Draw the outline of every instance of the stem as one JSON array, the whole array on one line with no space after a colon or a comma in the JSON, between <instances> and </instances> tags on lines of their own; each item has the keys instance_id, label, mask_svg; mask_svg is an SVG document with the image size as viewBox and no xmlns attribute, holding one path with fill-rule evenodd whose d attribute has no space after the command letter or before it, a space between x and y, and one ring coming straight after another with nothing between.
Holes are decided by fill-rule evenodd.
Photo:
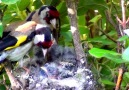
<instances>
[{"instance_id":1,"label":"stem","mask_svg":"<svg viewBox=\"0 0 129 90\"><path fill-rule=\"evenodd\" d=\"M115 90L120 90L120 86L123 78L124 70L123 68L119 68L119 73L116 85Z\"/></svg>"},{"instance_id":2,"label":"stem","mask_svg":"<svg viewBox=\"0 0 129 90\"><path fill-rule=\"evenodd\" d=\"M75 45L75 50L77 58L78 62L79 60L79 66L80 64L83 65L85 64L87 67L86 63L87 65L87 62L86 57L81 44L80 42L80 38L77 22L77 13L76 6L77 8L76 4L77 6L77 1L71 0L66 0L67 9L69 18L70 18L70 23L71 25L70 26L73 37L74 47Z\"/></svg>"},{"instance_id":3,"label":"stem","mask_svg":"<svg viewBox=\"0 0 129 90\"><path fill-rule=\"evenodd\" d=\"M123 29L126 29L126 19L125 12L125 8L124 4L125 0L121 0L121 4L122 12L122 18L123 24L122 22Z\"/></svg>"},{"instance_id":4,"label":"stem","mask_svg":"<svg viewBox=\"0 0 129 90\"><path fill-rule=\"evenodd\" d=\"M99 29L106 37L115 43L117 43L117 41L111 37L105 32L103 30Z\"/></svg>"},{"instance_id":5,"label":"stem","mask_svg":"<svg viewBox=\"0 0 129 90\"><path fill-rule=\"evenodd\" d=\"M124 35L123 30L126 29L126 15L125 15L125 7L124 7L125 0L121 0L121 8L122 8L122 22L121 23L119 22L119 19L117 18L118 22L120 23L119 25L119 33L118 33L119 34L118 37L120 37ZM116 84L115 90L120 90L121 83L123 79L123 75L124 75L125 69L126 68L124 63L123 64L121 64L121 68L119 68L119 74L118 75L117 83ZM124 47L121 47L119 50L121 51L119 53L123 53L124 50ZM120 43L118 42L118 44L120 45L120 44L124 46L124 43ZM122 24L120 25L120 24Z\"/></svg>"}]
</instances>

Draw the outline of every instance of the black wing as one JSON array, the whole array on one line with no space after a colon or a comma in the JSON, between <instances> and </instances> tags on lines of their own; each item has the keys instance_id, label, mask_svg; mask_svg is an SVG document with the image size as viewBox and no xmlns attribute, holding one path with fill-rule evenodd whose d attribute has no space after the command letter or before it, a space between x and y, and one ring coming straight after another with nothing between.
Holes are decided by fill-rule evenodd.
<instances>
[{"instance_id":1,"label":"black wing","mask_svg":"<svg viewBox=\"0 0 129 90\"><path fill-rule=\"evenodd\" d=\"M2 51L6 48L14 45L17 43L17 40L14 36L8 35L0 41L0 51Z\"/></svg>"}]
</instances>

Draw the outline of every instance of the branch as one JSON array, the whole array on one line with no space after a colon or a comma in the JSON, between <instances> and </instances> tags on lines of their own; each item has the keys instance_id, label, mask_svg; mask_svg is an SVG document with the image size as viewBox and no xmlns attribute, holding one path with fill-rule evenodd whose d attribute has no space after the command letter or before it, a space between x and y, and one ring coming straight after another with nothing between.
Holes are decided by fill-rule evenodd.
<instances>
[{"instance_id":1,"label":"branch","mask_svg":"<svg viewBox=\"0 0 129 90\"><path fill-rule=\"evenodd\" d=\"M114 26L118 34L118 38L119 38L124 35L123 33L123 29L126 29L126 23L128 23L128 19L126 22L125 9L125 8L124 4L125 0L121 0L122 15L122 20L119 19L117 15L116 14L116 19L118 22L118 24L116 24L114 23L112 18L111 17L110 11L109 13L107 10L106 15L107 19L110 23L111 24L113 25L113 28ZM116 85L115 90L119 90L120 88L120 87L123 77L125 66L125 64L122 64L121 68L119 69L119 73ZM118 53L122 53L124 49L124 47L119 47L121 46L125 46L119 42L117 42L117 51Z\"/></svg>"},{"instance_id":2,"label":"branch","mask_svg":"<svg viewBox=\"0 0 129 90\"><path fill-rule=\"evenodd\" d=\"M5 70L9 78L11 84L11 88L14 90L19 90L22 85L21 84L15 77L12 72L12 70L11 66L12 66L10 62L7 60L4 65Z\"/></svg>"},{"instance_id":3,"label":"branch","mask_svg":"<svg viewBox=\"0 0 129 90\"><path fill-rule=\"evenodd\" d=\"M111 13L108 11L106 11L105 14L107 19L112 26L116 29L118 36L118 38L120 38L122 33L121 30L119 23L121 24L122 26L122 21L116 16L118 15L115 15L117 20L118 20L119 24L118 22L116 25L111 16ZM119 43L121 42L117 42L117 52L120 53L121 51L120 47L123 46Z\"/></svg>"},{"instance_id":4,"label":"branch","mask_svg":"<svg viewBox=\"0 0 129 90\"><path fill-rule=\"evenodd\" d=\"M121 24L121 26L119 26L120 30L119 28L120 36L120 37L124 35L123 32L124 29L126 29L126 22L129 20L126 21L125 9L124 2L125 4L125 0L121 0L122 16L122 22L119 22L121 20L117 17L118 22ZM121 83L123 79L123 76L125 72L125 68L126 68L124 63L122 64L120 65L122 65L120 69L119 67L119 72L117 81L116 85L115 90L120 90ZM124 49L123 46L120 50L120 53L123 53ZM125 46L123 42L121 45ZM119 42L119 44L120 44L120 43Z\"/></svg>"},{"instance_id":5,"label":"branch","mask_svg":"<svg viewBox=\"0 0 129 90\"><path fill-rule=\"evenodd\" d=\"M7 4L2 11L0 13L0 19L2 22L4 14L8 6Z\"/></svg>"},{"instance_id":6,"label":"branch","mask_svg":"<svg viewBox=\"0 0 129 90\"><path fill-rule=\"evenodd\" d=\"M124 7L125 0L121 0L121 4L122 12L122 20L123 24L122 22L123 29L126 29L126 22L125 9L125 5Z\"/></svg>"},{"instance_id":7,"label":"branch","mask_svg":"<svg viewBox=\"0 0 129 90\"><path fill-rule=\"evenodd\" d=\"M111 37L105 32L103 30L99 29L106 37L115 43L117 43L117 41Z\"/></svg>"},{"instance_id":8,"label":"branch","mask_svg":"<svg viewBox=\"0 0 129 90\"><path fill-rule=\"evenodd\" d=\"M116 25L111 16L111 14L109 11L105 11L106 18L113 27L118 31L119 31L119 28L117 24Z\"/></svg>"},{"instance_id":9,"label":"branch","mask_svg":"<svg viewBox=\"0 0 129 90\"><path fill-rule=\"evenodd\" d=\"M117 81L116 85L115 90L120 90L120 86L123 78L124 70L123 68L119 68L119 72Z\"/></svg>"},{"instance_id":10,"label":"branch","mask_svg":"<svg viewBox=\"0 0 129 90\"><path fill-rule=\"evenodd\" d=\"M67 7L68 15L70 19L70 23L71 25L70 26L73 37L74 47L75 45L75 50L77 58L77 60L80 60L78 61L82 63L79 64L84 64L82 65L87 64L87 62L86 57L81 44L80 43L80 38L77 22L77 13L76 6L77 8L76 4L77 6L77 1L75 0L66 0Z\"/></svg>"}]
</instances>

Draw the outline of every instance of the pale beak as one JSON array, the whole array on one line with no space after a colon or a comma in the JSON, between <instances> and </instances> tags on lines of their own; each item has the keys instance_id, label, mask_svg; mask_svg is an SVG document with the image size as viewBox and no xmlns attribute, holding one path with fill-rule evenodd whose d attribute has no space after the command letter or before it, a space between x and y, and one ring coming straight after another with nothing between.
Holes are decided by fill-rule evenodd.
<instances>
[{"instance_id":1,"label":"pale beak","mask_svg":"<svg viewBox=\"0 0 129 90\"><path fill-rule=\"evenodd\" d=\"M57 24L56 19L52 19L51 21L50 19L50 22L52 25L55 30L56 28L56 22Z\"/></svg>"},{"instance_id":2,"label":"pale beak","mask_svg":"<svg viewBox=\"0 0 129 90\"><path fill-rule=\"evenodd\" d=\"M47 49L42 49L42 51L45 59L45 56L46 58Z\"/></svg>"}]
</instances>

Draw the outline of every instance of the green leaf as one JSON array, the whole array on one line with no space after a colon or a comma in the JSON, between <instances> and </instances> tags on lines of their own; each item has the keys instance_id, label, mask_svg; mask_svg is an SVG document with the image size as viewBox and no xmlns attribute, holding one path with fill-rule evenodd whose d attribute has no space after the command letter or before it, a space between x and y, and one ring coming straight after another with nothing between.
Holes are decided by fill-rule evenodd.
<instances>
[{"instance_id":1,"label":"green leaf","mask_svg":"<svg viewBox=\"0 0 129 90\"><path fill-rule=\"evenodd\" d=\"M54 1L56 0L52 0L50 5L55 6L59 5L62 1L63 3L63 0L58 0Z\"/></svg>"},{"instance_id":2,"label":"green leaf","mask_svg":"<svg viewBox=\"0 0 129 90\"><path fill-rule=\"evenodd\" d=\"M115 30L111 30L108 34L110 36L115 36L116 35L116 31Z\"/></svg>"},{"instance_id":3,"label":"green leaf","mask_svg":"<svg viewBox=\"0 0 129 90\"><path fill-rule=\"evenodd\" d=\"M11 14L15 12L17 12L17 5L15 4L10 4L12 5L8 5L8 6L5 13L4 14L6 13Z\"/></svg>"},{"instance_id":4,"label":"green leaf","mask_svg":"<svg viewBox=\"0 0 129 90\"><path fill-rule=\"evenodd\" d=\"M17 6L15 4L11 4L10 6L9 4L5 12L4 13L3 20L2 21L3 25L10 23L16 16L17 18L18 13L17 15Z\"/></svg>"},{"instance_id":5,"label":"green leaf","mask_svg":"<svg viewBox=\"0 0 129 90\"><path fill-rule=\"evenodd\" d=\"M85 7L83 6L79 8L78 7L77 14L78 16L83 15L89 10ZM85 9L85 10L84 11L84 9Z\"/></svg>"},{"instance_id":6,"label":"green leaf","mask_svg":"<svg viewBox=\"0 0 129 90\"><path fill-rule=\"evenodd\" d=\"M1 0L2 2L2 3L10 5L8 4L14 4L18 1L20 0Z\"/></svg>"},{"instance_id":7,"label":"green leaf","mask_svg":"<svg viewBox=\"0 0 129 90\"><path fill-rule=\"evenodd\" d=\"M35 8L36 9L40 8L42 5L42 4L41 0L35 0L33 3L33 5ZM32 0L30 0L30 1L31 1Z\"/></svg>"},{"instance_id":8,"label":"green leaf","mask_svg":"<svg viewBox=\"0 0 129 90\"><path fill-rule=\"evenodd\" d=\"M78 15L82 15L82 14L86 13L87 10L91 10L91 9L100 11L100 12L104 14L104 12L107 8L108 10L108 7L105 1L106 0L81 0L79 1L78 10Z\"/></svg>"},{"instance_id":9,"label":"green leaf","mask_svg":"<svg viewBox=\"0 0 129 90\"><path fill-rule=\"evenodd\" d=\"M129 80L129 72L125 72L124 74Z\"/></svg>"},{"instance_id":10,"label":"green leaf","mask_svg":"<svg viewBox=\"0 0 129 90\"><path fill-rule=\"evenodd\" d=\"M125 60L124 61L121 57L121 55L115 55L108 53L104 55L104 57L110 60L115 62L116 63L122 63L129 62L129 61Z\"/></svg>"},{"instance_id":11,"label":"green leaf","mask_svg":"<svg viewBox=\"0 0 129 90\"><path fill-rule=\"evenodd\" d=\"M17 3L17 5L20 11L25 10L28 5L29 7L30 1L31 0L19 0Z\"/></svg>"},{"instance_id":12,"label":"green leaf","mask_svg":"<svg viewBox=\"0 0 129 90\"><path fill-rule=\"evenodd\" d=\"M6 90L6 87L5 86L0 84L0 90Z\"/></svg>"},{"instance_id":13,"label":"green leaf","mask_svg":"<svg viewBox=\"0 0 129 90\"><path fill-rule=\"evenodd\" d=\"M62 20L67 16L67 12L66 3L62 1L62 2L56 7L60 14L60 16L61 22L65 20ZM65 24L66 24L66 23L65 22Z\"/></svg>"},{"instance_id":14,"label":"green leaf","mask_svg":"<svg viewBox=\"0 0 129 90\"><path fill-rule=\"evenodd\" d=\"M103 49L95 48L91 48L93 49L89 50L89 53L93 56L97 58L101 58L104 57L115 62L116 63L122 63L129 62L129 59L124 59L120 56L122 55L116 52Z\"/></svg>"},{"instance_id":15,"label":"green leaf","mask_svg":"<svg viewBox=\"0 0 129 90\"><path fill-rule=\"evenodd\" d=\"M117 55L121 55L120 54L113 51L111 51L103 49L95 48L93 48L89 50L89 53L93 56L97 58L99 58L103 57L107 54Z\"/></svg>"},{"instance_id":16,"label":"green leaf","mask_svg":"<svg viewBox=\"0 0 129 90\"><path fill-rule=\"evenodd\" d=\"M71 31L66 31L68 32L61 32L61 34L65 39L65 41L72 41L72 35Z\"/></svg>"},{"instance_id":17,"label":"green leaf","mask_svg":"<svg viewBox=\"0 0 129 90\"><path fill-rule=\"evenodd\" d=\"M10 13L6 13L3 17L3 24L6 24L10 22L13 18L13 17Z\"/></svg>"},{"instance_id":18,"label":"green leaf","mask_svg":"<svg viewBox=\"0 0 129 90\"><path fill-rule=\"evenodd\" d=\"M95 8L101 7L101 9L106 9L108 8L106 2L103 0L89 0L91 1L87 0L82 0L79 2L79 6L85 6L89 8L92 8L97 9ZM97 5L98 7L96 7ZM104 8L102 8L102 7L103 7Z\"/></svg>"},{"instance_id":19,"label":"green leaf","mask_svg":"<svg viewBox=\"0 0 129 90\"><path fill-rule=\"evenodd\" d=\"M90 30L85 26L79 26L79 31L81 35L85 34L89 35L88 34Z\"/></svg>"},{"instance_id":20,"label":"green leaf","mask_svg":"<svg viewBox=\"0 0 129 90\"><path fill-rule=\"evenodd\" d=\"M45 4L48 5L50 5L53 0L45 0Z\"/></svg>"},{"instance_id":21,"label":"green leaf","mask_svg":"<svg viewBox=\"0 0 129 90\"><path fill-rule=\"evenodd\" d=\"M111 71L109 67L107 66L109 65L105 65L103 64L102 66L101 64L102 68L100 72L101 74L106 75L111 75Z\"/></svg>"},{"instance_id":22,"label":"green leaf","mask_svg":"<svg viewBox=\"0 0 129 90\"><path fill-rule=\"evenodd\" d=\"M110 45L114 44L111 40L101 37L97 37L93 38L89 38L88 41L90 42L94 42L97 43L95 42L100 43L104 45Z\"/></svg>"},{"instance_id":23,"label":"green leaf","mask_svg":"<svg viewBox=\"0 0 129 90\"><path fill-rule=\"evenodd\" d=\"M107 85L111 85L115 86L115 83L112 82L106 79L102 79L101 81L102 83Z\"/></svg>"},{"instance_id":24,"label":"green leaf","mask_svg":"<svg viewBox=\"0 0 129 90\"><path fill-rule=\"evenodd\" d=\"M103 17L101 15L97 15L88 22L90 22L97 23L98 21L99 20Z\"/></svg>"},{"instance_id":25,"label":"green leaf","mask_svg":"<svg viewBox=\"0 0 129 90\"><path fill-rule=\"evenodd\" d=\"M129 47L125 49L122 55L122 58L125 60L129 61Z\"/></svg>"},{"instance_id":26,"label":"green leaf","mask_svg":"<svg viewBox=\"0 0 129 90\"><path fill-rule=\"evenodd\" d=\"M128 37L129 36L125 35L123 36L116 41L125 41Z\"/></svg>"},{"instance_id":27,"label":"green leaf","mask_svg":"<svg viewBox=\"0 0 129 90\"><path fill-rule=\"evenodd\" d=\"M70 30L70 25L69 24L65 24L61 26L61 32L66 32Z\"/></svg>"},{"instance_id":28,"label":"green leaf","mask_svg":"<svg viewBox=\"0 0 129 90\"><path fill-rule=\"evenodd\" d=\"M85 26L86 22L85 17L85 15L80 15L82 16L78 16L78 24L80 25Z\"/></svg>"},{"instance_id":29,"label":"green leaf","mask_svg":"<svg viewBox=\"0 0 129 90\"><path fill-rule=\"evenodd\" d=\"M1 20L0 22L0 37L2 37L3 31L3 26Z\"/></svg>"}]
</instances>

